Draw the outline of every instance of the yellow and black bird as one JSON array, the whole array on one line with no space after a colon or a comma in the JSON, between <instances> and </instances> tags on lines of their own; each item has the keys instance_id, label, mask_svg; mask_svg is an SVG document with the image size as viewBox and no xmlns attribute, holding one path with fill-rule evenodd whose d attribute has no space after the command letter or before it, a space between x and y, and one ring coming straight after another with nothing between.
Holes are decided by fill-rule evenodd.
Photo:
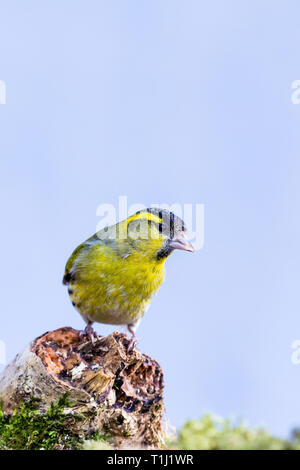
<instances>
[{"instance_id":1,"label":"yellow and black bird","mask_svg":"<svg viewBox=\"0 0 300 470\"><path fill-rule=\"evenodd\" d=\"M180 218L168 210L155 208L151 208L139 211L125 220L109 227L104 228L76 248L66 264L63 283L68 285L68 290L72 303L82 316L87 324L84 332L92 338L94 333L92 326L93 322L118 325L127 325L129 331L132 335L131 346L135 343L135 331L142 317L148 308L152 297L157 291L163 282L165 270L165 260L175 249L195 251L186 237L186 226Z\"/></svg>"}]
</instances>

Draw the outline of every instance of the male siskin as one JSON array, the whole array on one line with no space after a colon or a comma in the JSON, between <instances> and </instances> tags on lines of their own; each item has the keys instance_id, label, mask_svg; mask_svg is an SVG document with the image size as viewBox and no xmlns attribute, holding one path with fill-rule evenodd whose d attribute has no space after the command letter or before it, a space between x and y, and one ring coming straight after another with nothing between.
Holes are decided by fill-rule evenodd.
<instances>
[{"instance_id":1,"label":"male siskin","mask_svg":"<svg viewBox=\"0 0 300 470\"><path fill-rule=\"evenodd\" d=\"M136 340L135 331L142 317L149 307L153 295L157 292L163 281L165 272L165 261L174 250L195 251L186 237L186 226L180 218L168 210L153 208L139 211L125 220L109 227L104 228L76 248L69 259L66 265L63 283L68 285L68 291L73 305L81 314L87 325L83 332L93 338L94 332L91 324L95 322L118 325L127 325L129 331L132 335L130 348L134 345Z\"/></svg>"}]
</instances>

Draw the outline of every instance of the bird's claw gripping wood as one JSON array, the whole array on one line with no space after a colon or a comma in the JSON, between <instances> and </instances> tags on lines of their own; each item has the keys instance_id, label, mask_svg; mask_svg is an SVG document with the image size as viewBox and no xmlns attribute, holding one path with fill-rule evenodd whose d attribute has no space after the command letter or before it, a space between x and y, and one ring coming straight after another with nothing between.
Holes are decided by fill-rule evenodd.
<instances>
[{"instance_id":1,"label":"bird's claw gripping wood","mask_svg":"<svg viewBox=\"0 0 300 470\"><path fill-rule=\"evenodd\" d=\"M137 344L137 339L136 335L133 335L132 338L131 338L127 348L127 351L130 352L134 349L136 348Z\"/></svg>"},{"instance_id":2,"label":"bird's claw gripping wood","mask_svg":"<svg viewBox=\"0 0 300 470\"><path fill-rule=\"evenodd\" d=\"M93 328L92 326L92 322L89 322L86 326L84 330L80 332L80 336L82 337L84 336L88 336L89 339L93 345L98 338L98 336L96 332Z\"/></svg>"},{"instance_id":3,"label":"bird's claw gripping wood","mask_svg":"<svg viewBox=\"0 0 300 470\"><path fill-rule=\"evenodd\" d=\"M138 340L137 339L137 335L136 337L134 326L130 324L128 325L127 326L128 330L131 334L132 336L128 345L127 350L129 352L133 350L137 345Z\"/></svg>"}]
</instances>

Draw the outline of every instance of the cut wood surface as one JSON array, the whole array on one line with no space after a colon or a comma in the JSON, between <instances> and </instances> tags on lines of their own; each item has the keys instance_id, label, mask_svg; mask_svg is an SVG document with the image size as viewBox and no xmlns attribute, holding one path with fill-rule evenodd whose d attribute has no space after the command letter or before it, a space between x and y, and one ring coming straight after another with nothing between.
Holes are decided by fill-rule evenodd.
<instances>
[{"instance_id":1,"label":"cut wood surface","mask_svg":"<svg viewBox=\"0 0 300 470\"><path fill-rule=\"evenodd\" d=\"M88 337L69 327L64 327L38 337L8 365L0 377L0 395L4 411L9 414L23 402L33 398L39 398L39 408L44 411L61 396L68 392L71 405L65 412L71 416L80 415L82 420L70 419L70 427L80 435L87 438L95 432L110 436L110 442L118 448L151 447L160 447L163 440L162 424L163 408L163 376L162 369L156 361L141 353L135 348L128 352L129 338L124 334L116 332L106 337L97 337L93 344Z\"/></svg>"}]
</instances>

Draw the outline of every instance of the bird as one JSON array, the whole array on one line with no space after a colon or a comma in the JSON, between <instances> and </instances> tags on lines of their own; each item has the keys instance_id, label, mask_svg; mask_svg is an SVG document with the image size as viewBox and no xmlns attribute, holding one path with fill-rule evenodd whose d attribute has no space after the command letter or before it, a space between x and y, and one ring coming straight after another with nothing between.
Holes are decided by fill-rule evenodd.
<instances>
[{"instance_id":1,"label":"bird","mask_svg":"<svg viewBox=\"0 0 300 470\"><path fill-rule=\"evenodd\" d=\"M127 325L128 330L131 335L128 350L132 349L137 343L136 331L141 319L149 307L152 297L156 294L164 279L165 273L165 261L174 250L184 250L192 253L194 249L187 237L187 227L182 219L169 210L152 207L139 211L120 222L100 230L77 247L67 261L63 278L63 284L67 285L70 298L73 305L83 318L87 325L81 334L88 335L91 340L97 336L92 326L94 322L116 325Z\"/></svg>"}]
</instances>

